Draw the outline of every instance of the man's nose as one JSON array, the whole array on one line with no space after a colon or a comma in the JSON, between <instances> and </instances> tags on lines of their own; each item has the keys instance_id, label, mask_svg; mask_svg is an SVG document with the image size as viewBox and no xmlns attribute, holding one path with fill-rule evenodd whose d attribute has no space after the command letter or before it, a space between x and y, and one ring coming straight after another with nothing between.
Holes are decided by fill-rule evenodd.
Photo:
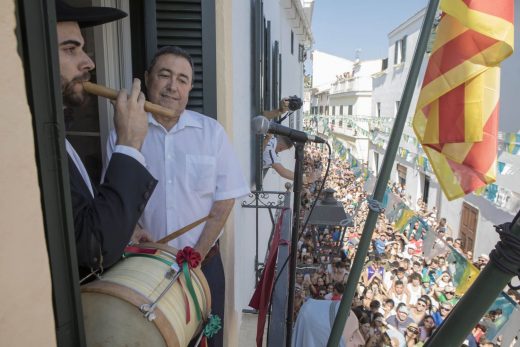
<instances>
[{"instance_id":1,"label":"man's nose","mask_svg":"<svg viewBox=\"0 0 520 347\"><path fill-rule=\"evenodd\" d=\"M95 68L95 64L88 54L84 51L83 50L82 64L80 68L81 68L81 70L91 71L92 70Z\"/></svg>"},{"instance_id":2,"label":"man's nose","mask_svg":"<svg viewBox=\"0 0 520 347\"><path fill-rule=\"evenodd\" d=\"M170 78L168 81L168 84L167 82L166 87L168 91L172 91L176 89L176 84L174 78Z\"/></svg>"}]
</instances>

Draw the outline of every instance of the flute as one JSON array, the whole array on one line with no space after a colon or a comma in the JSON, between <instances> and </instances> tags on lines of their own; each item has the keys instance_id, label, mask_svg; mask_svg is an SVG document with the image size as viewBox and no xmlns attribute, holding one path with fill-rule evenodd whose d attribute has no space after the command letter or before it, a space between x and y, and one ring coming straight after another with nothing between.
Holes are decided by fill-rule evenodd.
<instances>
[{"instance_id":1,"label":"flute","mask_svg":"<svg viewBox=\"0 0 520 347\"><path fill-rule=\"evenodd\" d=\"M107 98L111 100L116 100L119 91L104 86L87 81L82 83L85 90L89 93L99 96ZM160 116L169 117L175 117L173 111L169 109L159 105L152 103L148 101L145 101L144 110Z\"/></svg>"}]
</instances>

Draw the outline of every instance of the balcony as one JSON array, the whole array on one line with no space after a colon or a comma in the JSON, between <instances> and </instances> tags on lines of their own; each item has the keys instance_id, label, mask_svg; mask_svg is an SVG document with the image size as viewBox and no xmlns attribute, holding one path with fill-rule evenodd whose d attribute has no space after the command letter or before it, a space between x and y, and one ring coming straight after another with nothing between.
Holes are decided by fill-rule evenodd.
<instances>
[{"instance_id":1,"label":"balcony","mask_svg":"<svg viewBox=\"0 0 520 347\"><path fill-rule=\"evenodd\" d=\"M343 93L347 93L366 92L372 90L372 81L370 77L359 77L355 78L338 80L332 84L329 93L330 95Z\"/></svg>"}]
</instances>

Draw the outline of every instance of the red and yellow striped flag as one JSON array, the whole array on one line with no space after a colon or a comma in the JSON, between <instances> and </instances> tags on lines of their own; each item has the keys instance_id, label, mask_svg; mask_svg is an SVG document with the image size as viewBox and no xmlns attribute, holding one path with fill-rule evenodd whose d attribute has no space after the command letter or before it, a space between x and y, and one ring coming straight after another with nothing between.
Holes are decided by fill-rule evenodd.
<instances>
[{"instance_id":1,"label":"red and yellow striped flag","mask_svg":"<svg viewBox=\"0 0 520 347\"><path fill-rule=\"evenodd\" d=\"M513 53L514 17L514 0L441 0L440 8L443 12L437 31L437 35L427 67L413 122L414 131L430 161L432 167L447 198L451 200L465 195L484 185L494 182L496 177L496 163L498 120L498 105L500 81L500 62Z\"/></svg>"}]
</instances>

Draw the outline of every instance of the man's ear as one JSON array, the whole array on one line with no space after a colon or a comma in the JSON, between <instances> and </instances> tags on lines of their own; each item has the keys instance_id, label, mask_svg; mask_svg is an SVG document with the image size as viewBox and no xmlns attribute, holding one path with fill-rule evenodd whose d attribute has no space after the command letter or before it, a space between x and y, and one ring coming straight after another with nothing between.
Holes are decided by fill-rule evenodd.
<instances>
[{"instance_id":1,"label":"man's ear","mask_svg":"<svg viewBox=\"0 0 520 347\"><path fill-rule=\"evenodd\" d=\"M145 86L148 90L148 80L149 76L148 71L145 71L144 76L144 80Z\"/></svg>"}]
</instances>

